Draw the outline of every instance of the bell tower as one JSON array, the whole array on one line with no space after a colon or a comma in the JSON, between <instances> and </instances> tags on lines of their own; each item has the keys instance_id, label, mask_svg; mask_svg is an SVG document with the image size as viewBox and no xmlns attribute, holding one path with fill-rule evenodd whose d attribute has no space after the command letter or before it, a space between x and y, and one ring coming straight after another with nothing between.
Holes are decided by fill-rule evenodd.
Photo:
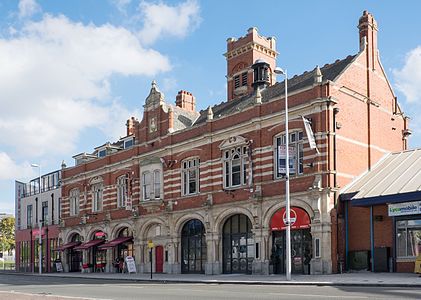
<instances>
[{"instance_id":1,"label":"bell tower","mask_svg":"<svg viewBox=\"0 0 421 300\"><path fill-rule=\"evenodd\" d=\"M274 37L264 37L258 34L257 27L253 27L248 30L246 35L238 39L232 38L227 39L227 51L224 55L227 60L227 99L230 100L252 93L253 91L254 74L252 66L256 61L263 61L267 63L268 67L268 85L274 84L276 79L275 75L273 71L276 66L276 58L278 53L276 51L276 42Z\"/></svg>"}]
</instances>

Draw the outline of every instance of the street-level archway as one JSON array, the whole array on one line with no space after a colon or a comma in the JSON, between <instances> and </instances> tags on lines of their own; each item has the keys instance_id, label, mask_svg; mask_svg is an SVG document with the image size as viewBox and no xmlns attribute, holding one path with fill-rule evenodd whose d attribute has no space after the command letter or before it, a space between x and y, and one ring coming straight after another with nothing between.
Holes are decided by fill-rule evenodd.
<instances>
[{"instance_id":1,"label":"street-level archway","mask_svg":"<svg viewBox=\"0 0 421 300\"><path fill-rule=\"evenodd\" d=\"M310 217L304 209L297 207L291 207L290 217L291 223L291 272L298 274L310 274L310 266L312 243L312 239L310 231ZM286 217L286 211L284 207L273 214L270 224L270 228L272 232L272 244L271 263L273 266L273 272L276 274L285 274L286 246L286 227L285 223Z\"/></svg>"},{"instance_id":2,"label":"street-level archway","mask_svg":"<svg viewBox=\"0 0 421 300\"><path fill-rule=\"evenodd\" d=\"M255 247L252 232L252 225L250 220L245 214L236 214L227 219L223 227L223 273L235 273L252 274L252 263L255 255L254 252Z\"/></svg>"},{"instance_id":3,"label":"street-level archway","mask_svg":"<svg viewBox=\"0 0 421 300\"><path fill-rule=\"evenodd\" d=\"M200 220L194 219L189 221L183 226L181 234L181 246L182 260L181 269L182 273L205 273L206 252L206 248L205 229L203 224Z\"/></svg>"}]
</instances>

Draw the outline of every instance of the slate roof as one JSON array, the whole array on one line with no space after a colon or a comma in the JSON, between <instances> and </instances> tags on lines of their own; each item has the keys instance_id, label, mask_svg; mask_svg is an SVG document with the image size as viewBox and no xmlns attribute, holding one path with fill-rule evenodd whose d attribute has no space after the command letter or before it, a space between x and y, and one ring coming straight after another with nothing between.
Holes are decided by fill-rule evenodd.
<instances>
[{"instance_id":1,"label":"slate roof","mask_svg":"<svg viewBox=\"0 0 421 300\"><path fill-rule=\"evenodd\" d=\"M421 200L421 147L420 149L408 150L389 154L378 163L369 171L357 179L344 189L341 196L342 200L351 200L354 205L363 206L387 203L393 203L417 200Z\"/></svg>"},{"instance_id":2,"label":"slate roof","mask_svg":"<svg viewBox=\"0 0 421 300\"><path fill-rule=\"evenodd\" d=\"M254 95L248 95L236 99L218 104L212 107L214 119L217 119L240 111L246 108L254 105L255 99ZM333 81L350 65L357 55L350 55L344 59L335 61L334 63L325 65L320 69L323 76L323 80L328 80ZM315 68L311 71L307 72L307 71L300 75L296 75L288 79L288 93L313 85L314 81ZM262 103L268 102L270 99L284 94L285 86L284 81L278 83L265 89L261 92L262 96ZM200 111L200 116L194 123L194 125L206 122L207 118L207 109Z\"/></svg>"}]
</instances>

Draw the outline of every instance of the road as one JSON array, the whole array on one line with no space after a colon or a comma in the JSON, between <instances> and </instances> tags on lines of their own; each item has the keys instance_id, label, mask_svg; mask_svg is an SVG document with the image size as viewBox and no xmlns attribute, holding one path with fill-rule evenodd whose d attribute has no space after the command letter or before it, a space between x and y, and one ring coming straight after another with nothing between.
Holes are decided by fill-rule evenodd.
<instances>
[{"instance_id":1,"label":"road","mask_svg":"<svg viewBox=\"0 0 421 300\"><path fill-rule=\"evenodd\" d=\"M0 299L14 300L39 299L57 300L66 299L141 299L153 300L164 299L179 300L192 299L231 299L235 300L260 299L355 299L421 299L421 290L417 288L360 287L304 286L288 286L229 284L172 284L142 283L126 281L68 278L0 274Z\"/></svg>"}]
</instances>

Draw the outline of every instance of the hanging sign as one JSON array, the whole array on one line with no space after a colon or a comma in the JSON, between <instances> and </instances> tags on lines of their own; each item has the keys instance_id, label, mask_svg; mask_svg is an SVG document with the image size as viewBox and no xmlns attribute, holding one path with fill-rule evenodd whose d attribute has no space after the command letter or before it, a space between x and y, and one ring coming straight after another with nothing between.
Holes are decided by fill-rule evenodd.
<instances>
[{"instance_id":1,"label":"hanging sign","mask_svg":"<svg viewBox=\"0 0 421 300\"><path fill-rule=\"evenodd\" d=\"M278 173L281 174L286 174L286 162L285 164L286 158L286 146L284 145L279 145L278 148ZM296 151L294 146L289 146L289 172L294 174L295 172L295 155Z\"/></svg>"},{"instance_id":2,"label":"hanging sign","mask_svg":"<svg viewBox=\"0 0 421 300\"><path fill-rule=\"evenodd\" d=\"M291 224L290 229L303 229L310 228L310 218L306 211L301 208L297 207L290 207L290 218ZM273 216L270 222L270 227L272 231L284 230L287 228L286 224L286 211L285 207L276 212Z\"/></svg>"}]
</instances>

